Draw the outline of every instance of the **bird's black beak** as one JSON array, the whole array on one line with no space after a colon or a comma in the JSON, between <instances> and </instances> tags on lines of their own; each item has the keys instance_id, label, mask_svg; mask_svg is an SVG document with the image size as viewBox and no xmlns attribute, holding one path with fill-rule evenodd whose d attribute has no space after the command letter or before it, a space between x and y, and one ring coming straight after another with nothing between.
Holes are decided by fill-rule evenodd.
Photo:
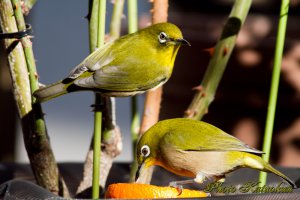
<instances>
[{"instance_id":1,"label":"bird's black beak","mask_svg":"<svg viewBox=\"0 0 300 200\"><path fill-rule=\"evenodd\" d=\"M178 39L175 40L177 44L186 45L191 46L191 44L186 40L182 38Z\"/></svg>"},{"instance_id":2,"label":"bird's black beak","mask_svg":"<svg viewBox=\"0 0 300 200\"><path fill-rule=\"evenodd\" d=\"M141 165L139 165L136 172L135 178L135 182L136 182L138 178L139 178Z\"/></svg>"}]
</instances>

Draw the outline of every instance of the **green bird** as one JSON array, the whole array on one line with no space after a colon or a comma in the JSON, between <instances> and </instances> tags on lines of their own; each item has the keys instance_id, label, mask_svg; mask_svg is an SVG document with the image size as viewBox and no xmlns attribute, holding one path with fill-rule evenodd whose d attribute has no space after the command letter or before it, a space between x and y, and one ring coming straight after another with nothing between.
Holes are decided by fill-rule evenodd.
<instances>
[{"instance_id":1,"label":"green bird","mask_svg":"<svg viewBox=\"0 0 300 200\"><path fill-rule=\"evenodd\" d=\"M250 147L246 144L216 127L205 122L182 118L176 118L158 122L147 131L142 136L138 142L137 149L137 158L138 164L142 166L139 171L139 177L136 182L141 183L150 183L151 178L149 173L153 168L154 165L158 165L175 174L188 177L194 177L193 181L202 184L206 178L216 181L225 181L225 174L240 168L250 168L266 172L271 172L281 177L294 187L296 187L294 183L286 176L275 169L258 155L263 154L263 152ZM177 183L190 183L187 181L175 181L172 185L177 187Z\"/></svg>"},{"instance_id":2,"label":"green bird","mask_svg":"<svg viewBox=\"0 0 300 200\"><path fill-rule=\"evenodd\" d=\"M175 59L180 46L183 45L191 45L184 39L180 30L176 25L169 23L159 23L140 30L134 33L123 36L118 39L108 43L91 54L72 70L68 76L63 80L37 90L34 94L38 102L43 102L67 93L82 90L90 90L102 93L105 96L113 96L117 97L130 96L150 90L163 84L169 79L172 73Z\"/></svg>"}]
</instances>

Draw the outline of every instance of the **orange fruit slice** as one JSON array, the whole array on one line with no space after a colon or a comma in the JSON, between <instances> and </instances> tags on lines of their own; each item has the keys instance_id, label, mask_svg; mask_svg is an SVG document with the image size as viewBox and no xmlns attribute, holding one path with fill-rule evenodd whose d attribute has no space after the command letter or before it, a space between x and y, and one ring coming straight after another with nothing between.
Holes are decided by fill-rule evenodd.
<instances>
[{"instance_id":1,"label":"orange fruit slice","mask_svg":"<svg viewBox=\"0 0 300 200\"><path fill-rule=\"evenodd\" d=\"M133 198L137 199L142 198L181 198L202 197L207 197L207 193L200 191L187 189L183 189L181 194L179 196L178 190L172 187L164 187L145 184L123 183L118 183L114 184L110 184L105 194L105 198Z\"/></svg>"}]
</instances>

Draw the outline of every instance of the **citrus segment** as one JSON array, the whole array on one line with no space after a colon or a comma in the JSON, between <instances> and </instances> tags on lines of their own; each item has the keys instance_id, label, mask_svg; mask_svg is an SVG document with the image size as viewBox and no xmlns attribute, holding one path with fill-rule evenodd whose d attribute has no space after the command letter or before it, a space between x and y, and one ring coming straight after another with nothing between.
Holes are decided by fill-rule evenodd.
<instances>
[{"instance_id":1,"label":"citrus segment","mask_svg":"<svg viewBox=\"0 0 300 200\"><path fill-rule=\"evenodd\" d=\"M195 190L183 189L181 194L179 196L178 190L172 187L164 187L145 184L120 183L116 183L118 184L111 184L108 188L105 195L105 198L181 198L202 197L207 197L207 194L204 192Z\"/></svg>"}]
</instances>

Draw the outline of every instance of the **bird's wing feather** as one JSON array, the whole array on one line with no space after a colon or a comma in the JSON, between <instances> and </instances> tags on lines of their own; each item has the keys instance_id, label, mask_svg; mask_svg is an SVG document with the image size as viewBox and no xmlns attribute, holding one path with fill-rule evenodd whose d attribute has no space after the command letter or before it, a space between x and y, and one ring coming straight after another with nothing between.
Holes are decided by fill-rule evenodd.
<instances>
[{"instance_id":1,"label":"bird's wing feather","mask_svg":"<svg viewBox=\"0 0 300 200\"><path fill-rule=\"evenodd\" d=\"M185 126L184 130L173 128L175 129L170 129L169 133L168 133L163 137L161 145L171 144L175 146L175 148L186 151L237 151L248 152L258 154L263 154L263 152L256 149L252 148L246 144L234 137L226 133L220 129L204 122L197 122L190 126Z\"/></svg>"},{"instance_id":2,"label":"bird's wing feather","mask_svg":"<svg viewBox=\"0 0 300 200\"><path fill-rule=\"evenodd\" d=\"M125 90L125 88L129 88L136 89L135 86L137 84L131 83L128 79L129 74L120 66L107 66L109 67L104 67L95 71L93 75L88 77L78 78L74 83L79 86L84 87L96 87L100 89L117 91L119 89Z\"/></svg>"},{"instance_id":3,"label":"bird's wing feather","mask_svg":"<svg viewBox=\"0 0 300 200\"><path fill-rule=\"evenodd\" d=\"M106 43L104 46L96 50L92 53L86 58L70 72L67 78L74 79L75 79L82 75L84 72L89 71L95 71L106 65L112 61L112 59L110 55L109 57L109 53L111 50L111 46L114 44L112 40L111 42Z\"/></svg>"},{"instance_id":4,"label":"bird's wing feather","mask_svg":"<svg viewBox=\"0 0 300 200\"><path fill-rule=\"evenodd\" d=\"M87 88L91 88L95 87L101 89L111 91L125 91L129 92L134 91L141 91L149 89L154 87L160 83L165 81L165 76L163 75L155 77L150 77L150 75L145 72L142 72L142 70L133 70L127 69L135 66L127 66L124 62L123 65L104 66L104 67L94 72L95 73L91 76L76 79L74 82L76 85ZM145 73L145 77L152 80L146 81L145 79L141 78L142 74L140 73ZM129 73L129 71L133 73Z\"/></svg>"}]
</instances>

